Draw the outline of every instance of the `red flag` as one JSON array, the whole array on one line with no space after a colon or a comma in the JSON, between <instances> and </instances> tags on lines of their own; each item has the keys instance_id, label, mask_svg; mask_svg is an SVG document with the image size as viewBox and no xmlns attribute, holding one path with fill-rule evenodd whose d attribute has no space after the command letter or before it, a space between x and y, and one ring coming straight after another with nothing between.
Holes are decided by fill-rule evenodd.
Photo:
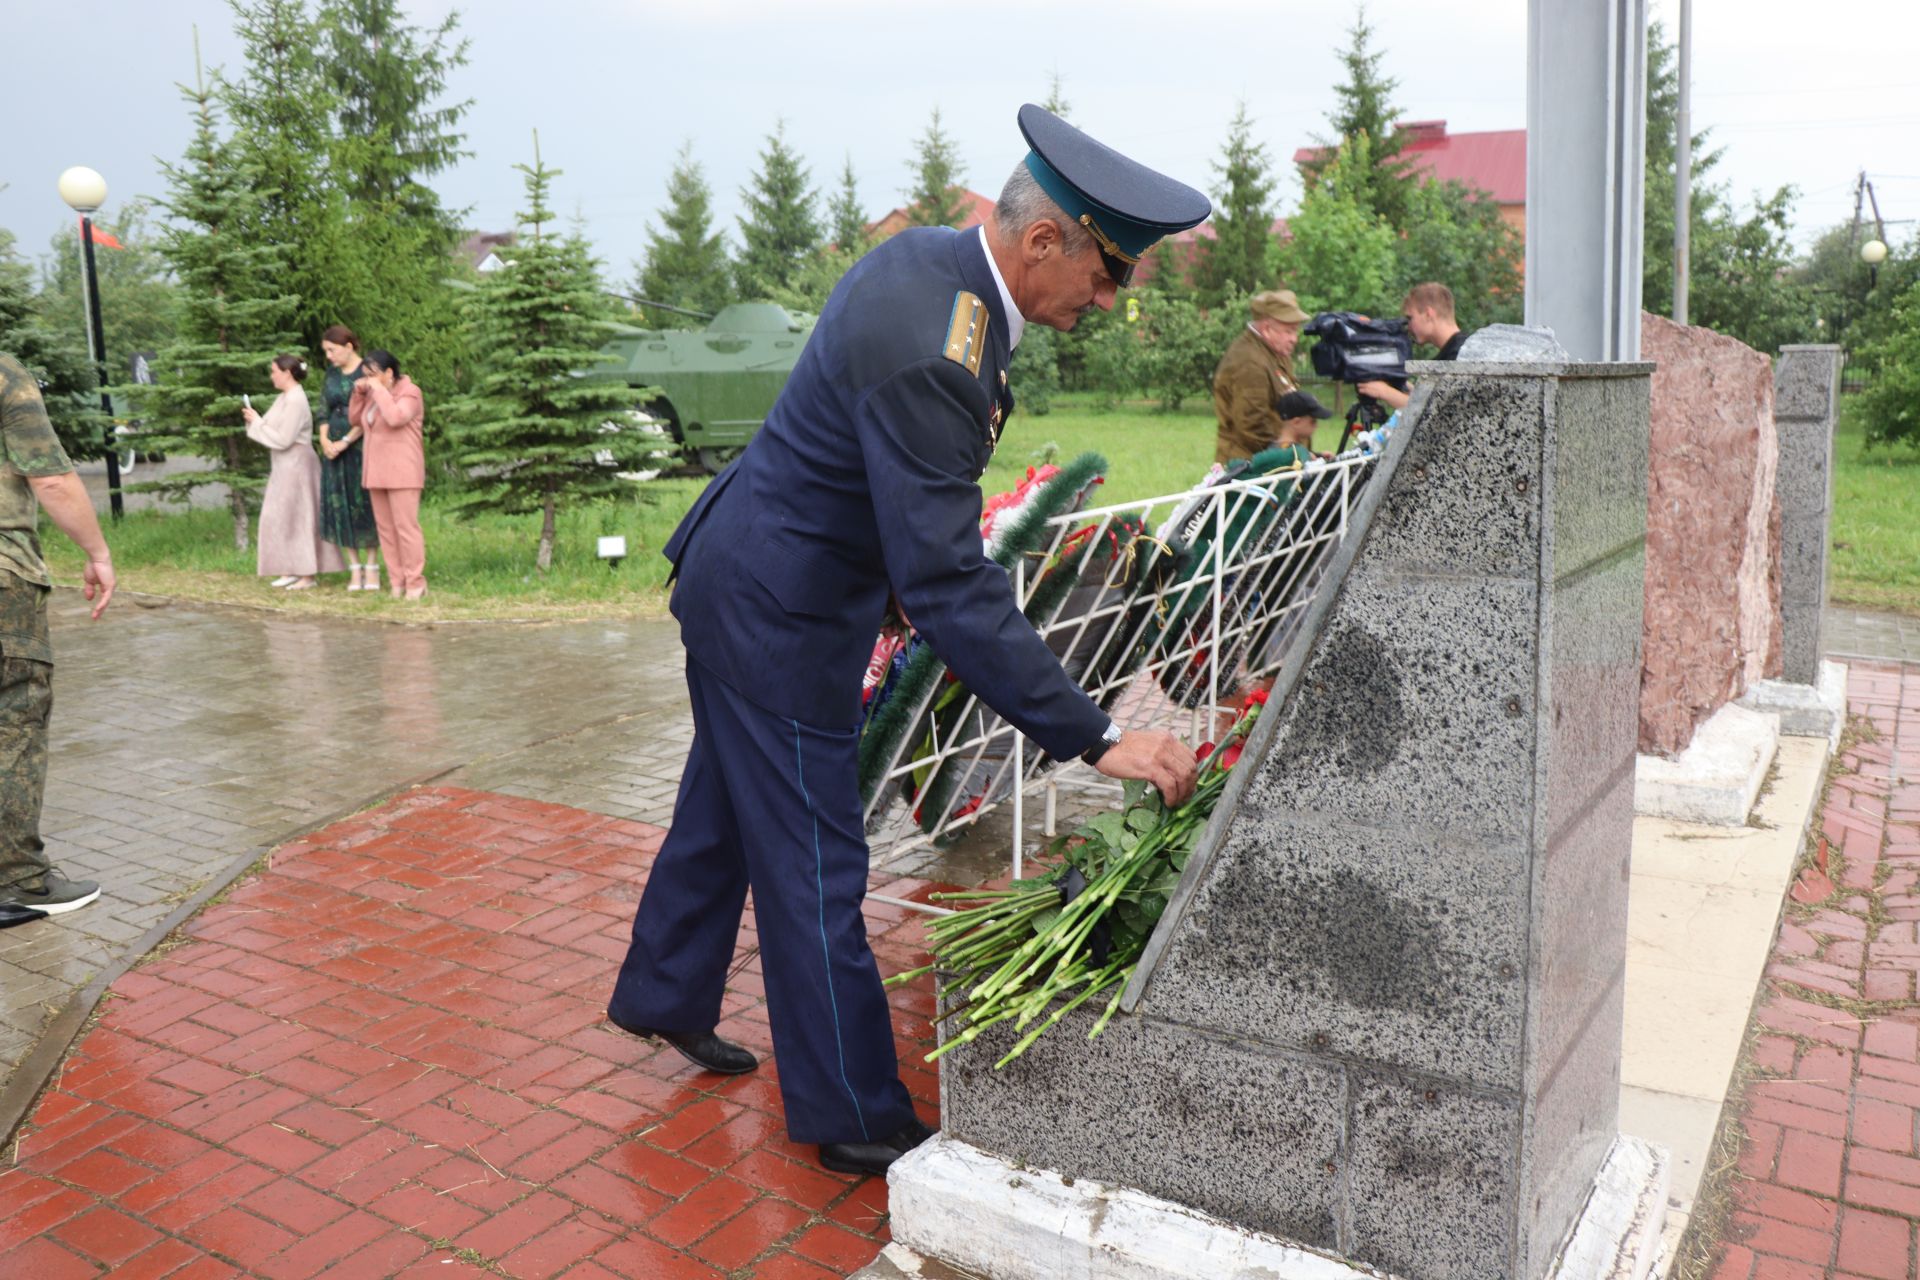
<instances>
[{"instance_id":1,"label":"red flag","mask_svg":"<svg viewBox=\"0 0 1920 1280\"><path fill-rule=\"evenodd\" d=\"M124 249L124 245L115 236L95 225L92 230L92 238L96 247L114 249Z\"/></svg>"}]
</instances>

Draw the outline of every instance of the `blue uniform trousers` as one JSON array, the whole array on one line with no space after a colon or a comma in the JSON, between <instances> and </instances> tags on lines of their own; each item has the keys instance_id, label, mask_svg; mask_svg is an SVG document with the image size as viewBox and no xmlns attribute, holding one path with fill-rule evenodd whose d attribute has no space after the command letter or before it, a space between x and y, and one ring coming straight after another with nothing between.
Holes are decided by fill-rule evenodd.
<instances>
[{"instance_id":1,"label":"blue uniform trousers","mask_svg":"<svg viewBox=\"0 0 1920 1280\"><path fill-rule=\"evenodd\" d=\"M899 1078L890 1012L861 911L869 861L857 791L857 730L825 730L768 712L689 658L687 670L695 727L671 826L646 883L609 1011L623 1023L675 1031L697 1031L715 1027L747 890L752 887L766 993L789 1135L795 1143L880 1141L913 1118L912 1102Z\"/></svg>"}]
</instances>

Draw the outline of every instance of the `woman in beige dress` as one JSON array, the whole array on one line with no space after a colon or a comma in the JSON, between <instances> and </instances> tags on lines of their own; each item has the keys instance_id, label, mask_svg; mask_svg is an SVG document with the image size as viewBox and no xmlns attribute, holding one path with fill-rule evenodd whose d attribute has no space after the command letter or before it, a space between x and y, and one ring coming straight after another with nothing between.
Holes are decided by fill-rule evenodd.
<instances>
[{"instance_id":1,"label":"woman in beige dress","mask_svg":"<svg viewBox=\"0 0 1920 1280\"><path fill-rule=\"evenodd\" d=\"M271 450L271 469L262 502L257 539L259 576L275 575L272 585L293 590L311 589L316 573L344 571L344 564L337 549L320 538L320 463L311 443L313 428L310 405L301 386L307 367L298 356L280 355L273 360L269 374L279 395L264 415L247 405L243 411L248 437Z\"/></svg>"}]
</instances>

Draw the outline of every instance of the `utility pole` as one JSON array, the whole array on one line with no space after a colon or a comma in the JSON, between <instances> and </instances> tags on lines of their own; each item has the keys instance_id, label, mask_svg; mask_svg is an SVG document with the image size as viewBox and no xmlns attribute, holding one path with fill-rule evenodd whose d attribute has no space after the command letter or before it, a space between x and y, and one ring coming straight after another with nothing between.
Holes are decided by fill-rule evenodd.
<instances>
[{"instance_id":1,"label":"utility pole","mask_svg":"<svg viewBox=\"0 0 1920 1280\"><path fill-rule=\"evenodd\" d=\"M1681 324L1688 324L1690 273L1691 134L1690 114L1691 26L1692 0L1680 0L1678 48L1678 101L1676 119L1676 157L1674 227L1674 268L1672 298L1672 319Z\"/></svg>"}]
</instances>

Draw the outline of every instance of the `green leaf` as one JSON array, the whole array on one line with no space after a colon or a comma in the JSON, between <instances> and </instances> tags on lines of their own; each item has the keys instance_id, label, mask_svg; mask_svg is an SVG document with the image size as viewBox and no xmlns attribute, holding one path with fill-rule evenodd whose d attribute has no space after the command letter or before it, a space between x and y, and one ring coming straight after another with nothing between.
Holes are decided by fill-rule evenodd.
<instances>
[{"instance_id":1,"label":"green leaf","mask_svg":"<svg viewBox=\"0 0 1920 1280\"><path fill-rule=\"evenodd\" d=\"M1161 870L1146 886L1149 892L1169 896L1175 891L1181 878L1180 870L1169 865Z\"/></svg>"},{"instance_id":2,"label":"green leaf","mask_svg":"<svg viewBox=\"0 0 1920 1280\"><path fill-rule=\"evenodd\" d=\"M1088 823L1082 830L1088 833L1089 840L1098 840L1111 848L1119 847L1124 830L1124 822L1121 814L1116 812L1107 812L1099 815Z\"/></svg>"},{"instance_id":3,"label":"green leaf","mask_svg":"<svg viewBox=\"0 0 1920 1280\"><path fill-rule=\"evenodd\" d=\"M1141 915L1150 925L1157 924L1169 901L1163 893L1153 892L1145 895L1136 906Z\"/></svg>"},{"instance_id":4,"label":"green leaf","mask_svg":"<svg viewBox=\"0 0 1920 1280\"><path fill-rule=\"evenodd\" d=\"M1159 825L1160 817L1142 808L1137 808L1128 812L1126 816L1126 826L1136 832L1144 833Z\"/></svg>"},{"instance_id":5,"label":"green leaf","mask_svg":"<svg viewBox=\"0 0 1920 1280\"><path fill-rule=\"evenodd\" d=\"M1128 808L1138 805L1146 793L1148 785L1144 780L1130 779L1123 782L1124 805Z\"/></svg>"}]
</instances>

